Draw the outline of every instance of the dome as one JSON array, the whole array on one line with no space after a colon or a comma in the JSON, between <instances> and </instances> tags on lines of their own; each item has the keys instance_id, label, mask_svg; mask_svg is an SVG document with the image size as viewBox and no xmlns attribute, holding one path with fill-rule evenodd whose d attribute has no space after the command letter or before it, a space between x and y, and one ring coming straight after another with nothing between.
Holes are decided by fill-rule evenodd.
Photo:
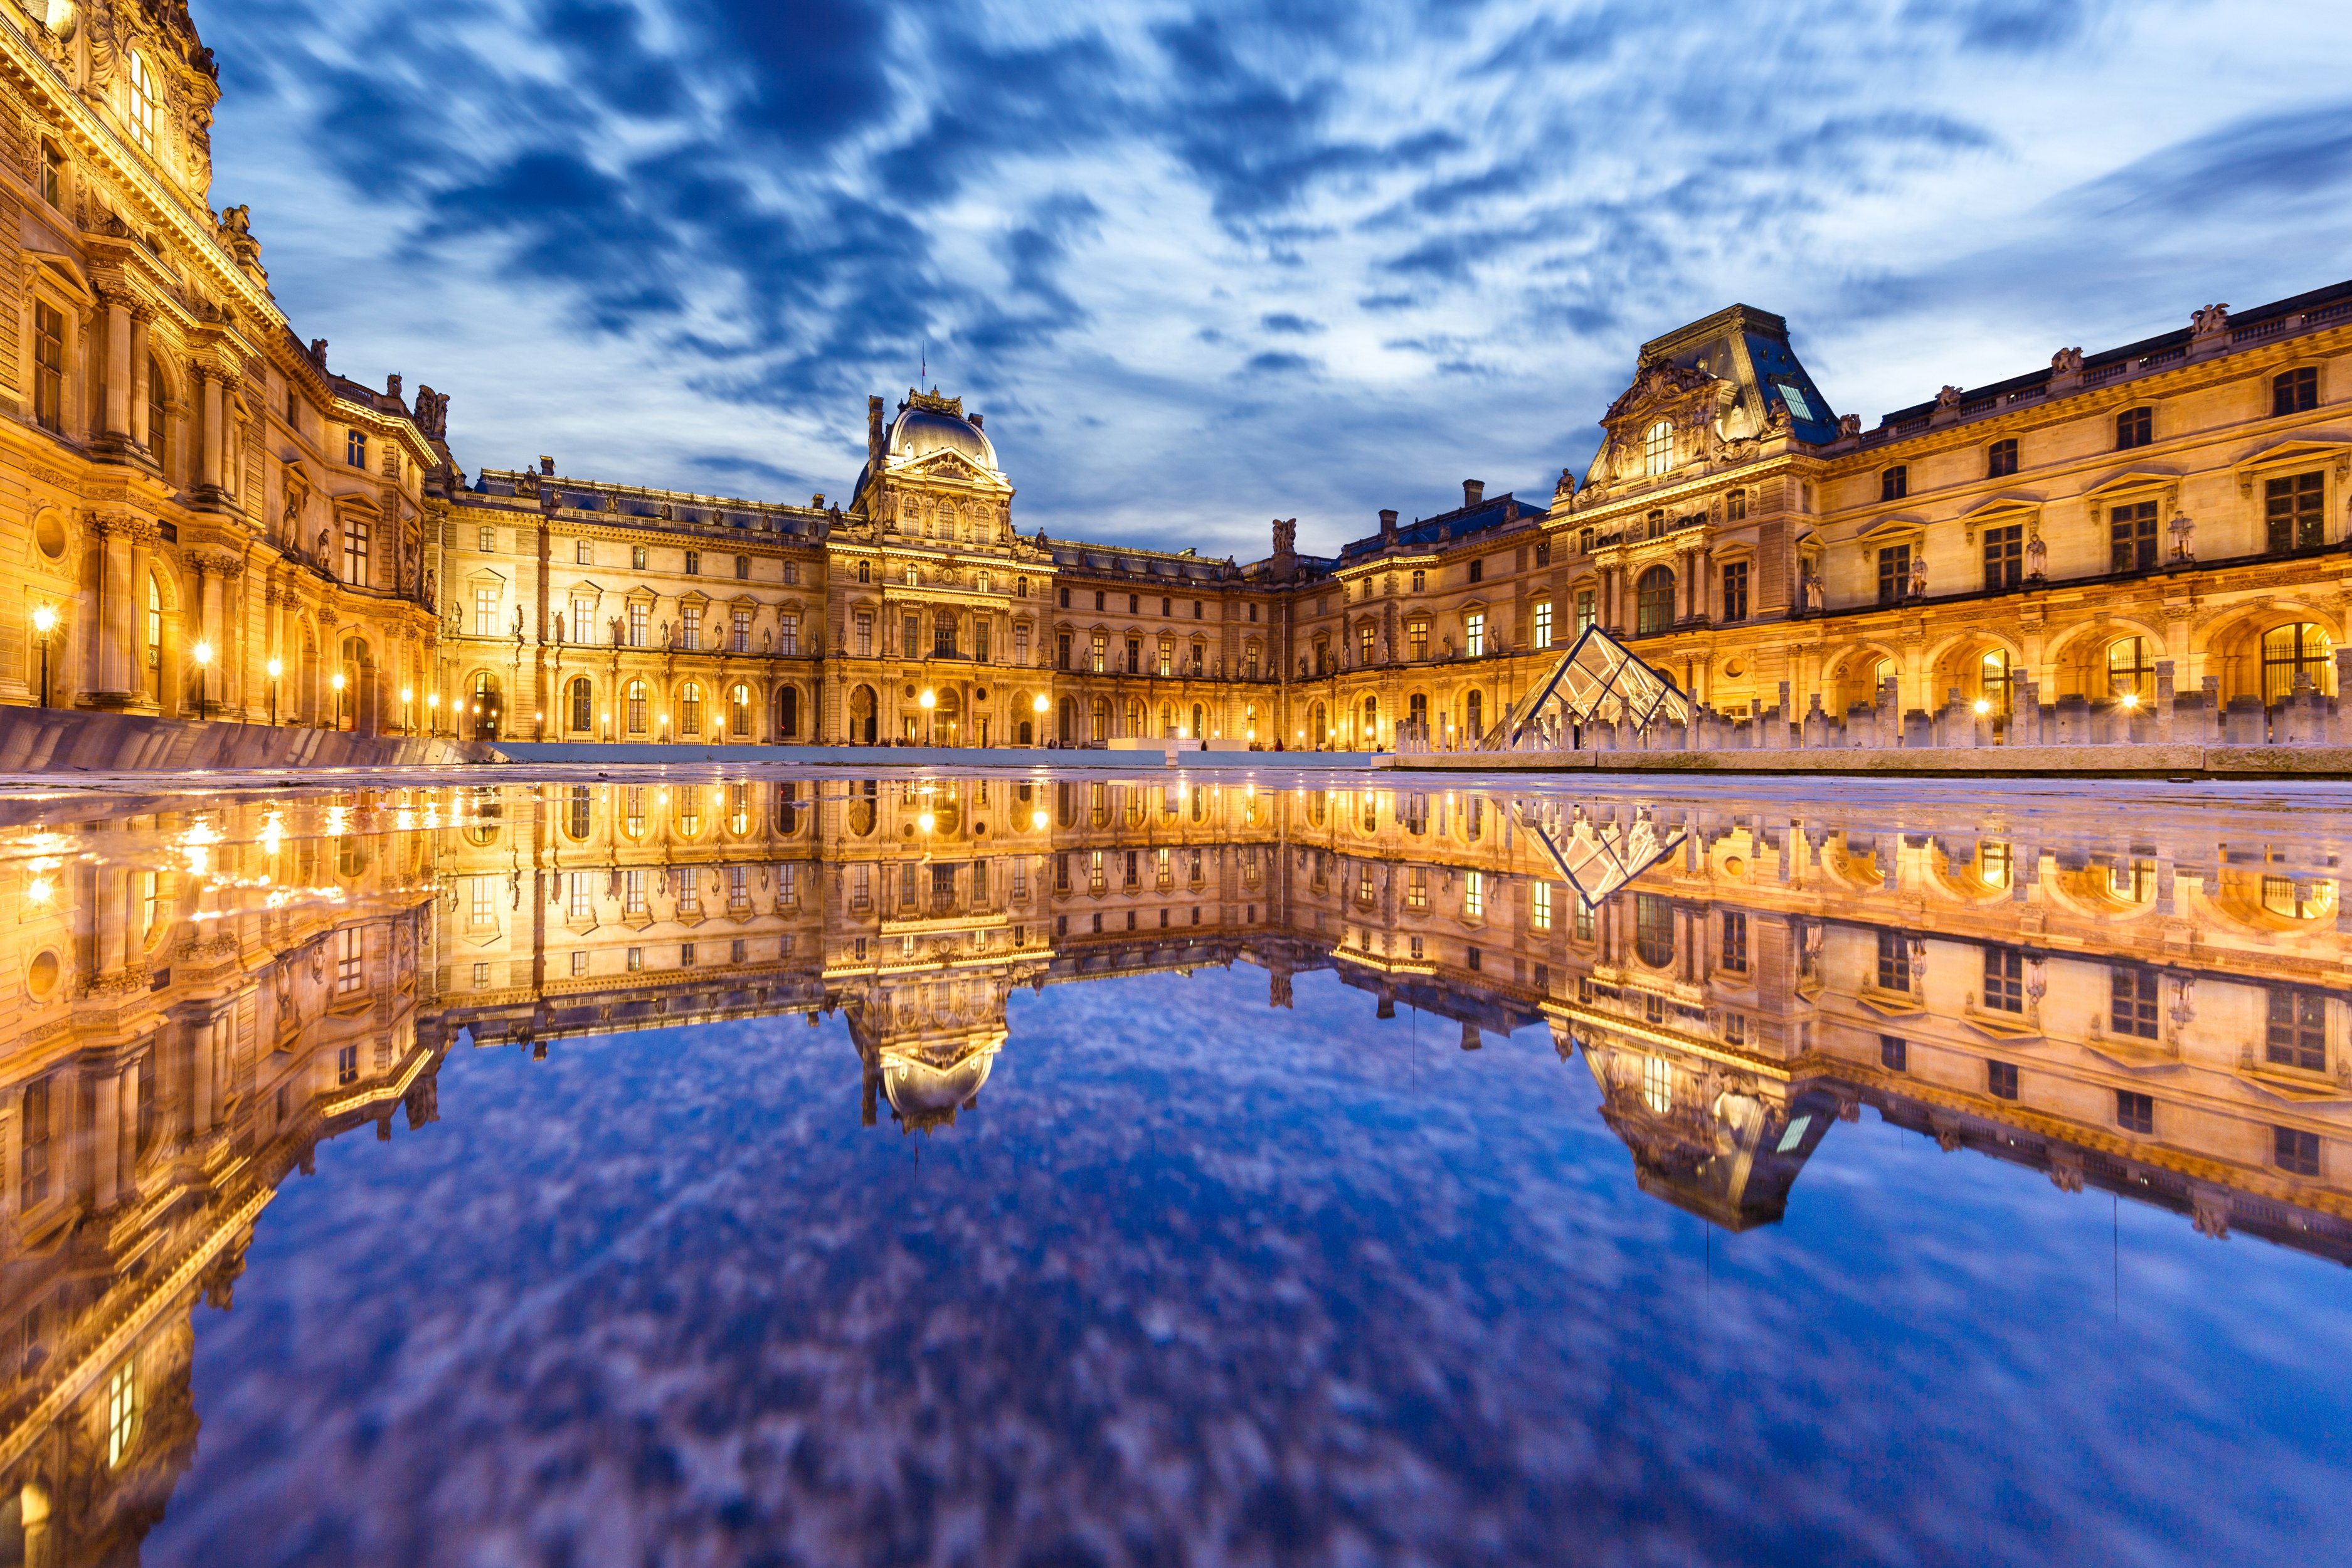
<instances>
[{"instance_id":1,"label":"dome","mask_svg":"<svg viewBox=\"0 0 2352 1568\"><path fill-rule=\"evenodd\" d=\"M953 1124L958 1110L977 1093L989 1078L997 1052L992 1047L976 1051L946 1065L937 1065L913 1057L887 1057L883 1065L883 1090L903 1125L910 1130Z\"/></svg>"},{"instance_id":2,"label":"dome","mask_svg":"<svg viewBox=\"0 0 2352 1568\"><path fill-rule=\"evenodd\" d=\"M981 428L961 415L959 400L925 398L902 407L889 433L887 454L894 462L919 459L940 450L950 450L992 471L998 467L992 447Z\"/></svg>"}]
</instances>

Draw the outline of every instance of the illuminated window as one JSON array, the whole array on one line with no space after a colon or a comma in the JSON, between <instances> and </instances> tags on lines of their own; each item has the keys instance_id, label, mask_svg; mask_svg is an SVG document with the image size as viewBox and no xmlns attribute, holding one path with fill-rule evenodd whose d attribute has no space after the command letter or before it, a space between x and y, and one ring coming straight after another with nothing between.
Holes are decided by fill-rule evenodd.
<instances>
[{"instance_id":1,"label":"illuminated window","mask_svg":"<svg viewBox=\"0 0 2352 1568\"><path fill-rule=\"evenodd\" d=\"M1463 906L1464 919L1482 919L1484 911L1484 885L1482 873L1474 871L1465 873Z\"/></svg>"},{"instance_id":2,"label":"illuminated window","mask_svg":"<svg viewBox=\"0 0 2352 1568\"><path fill-rule=\"evenodd\" d=\"M1428 905L1427 872L1425 868L1416 867L1411 870L1408 879L1405 902L1408 909L1415 910L1426 910Z\"/></svg>"},{"instance_id":3,"label":"illuminated window","mask_svg":"<svg viewBox=\"0 0 2352 1568\"><path fill-rule=\"evenodd\" d=\"M1549 649L1553 645L1553 606L1549 600L1538 601L1534 608L1534 647L1538 649Z\"/></svg>"},{"instance_id":4,"label":"illuminated window","mask_svg":"<svg viewBox=\"0 0 2352 1568\"><path fill-rule=\"evenodd\" d=\"M1671 422L1660 421L1649 427L1644 441L1645 474L1649 476L1664 475L1670 470L1673 462L1674 433Z\"/></svg>"},{"instance_id":5,"label":"illuminated window","mask_svg":"<svg viewBox=\"0 0 2352 1568\"><path fill-rule=\"evenodd\" d=\"M649 630L650 604L639 601L628 604L626 619L628 646L632 647L646 647Z\"/></svg>"},{"instance_id":6,"label":"illuminated window","mask_svg":"<svg viewBox=\"0 0 2352 1568\"><path fill-rule=\"evenodd\" d=\"M478 586L474 592L475 606L474 635L478 637L495 637L498 632L498 610L499 590L491 586Z\"/></svg>"},{"instance_id":7,"label":"illuminated window","mask_svg":"<svg viewBox=\"0 0 2352 1568\"><path fill-rule=\"evenodd\" d=\"M2265 484L2266 548L2274 552L2315 546L2325 542L2324 474L2316 472L2266 480Z\"/></svg>"},{"instance_id":8,"label":"illuminated window","mask_svg":"<svg viewBox=\"0 0 2352 1568\"><path fill-rule=\"evenodd\" d=\"M368 583L369 528L365 519L353 513L346 521L344 544L345 581L352 584L364 585Z\"/></svg>"},{"instance_id":9,"label":"illuminated window","mask_svg":"<svg viewBox=\"0 0 2352 1568\"><path fill-rule=\"evenodd\" d=\"M1532 929L1538 932L1549 932L1552 928L1553 896L1550 885L1538 880L1532 887L1531 920Z\"/></svg>"},{"instance_id":10,"label":"illuminated window","mask_svg":"<svg viewBox=\"0 0 2352 1568\"><path fill-rule=\"evenodd\" d=\"M2148 658L2146 639L2137 636L2119 639L2109 646L2106 655L2109 697L2119 700L2131 696L2143 703L2155 696L2154 671Z\"/></svg>"},{"instance_id":11,"label":"illuminated window","mask_svg":"<svg viewBox=\"0 0 2352 1568\"><path fill-rule=\"evenodd\" d=\"M731 688L730 697L730 730L735 735L748 735L751 731L751 697L749 685L738 683Z\"/></svg>"},{"instance_id":12,"label":"illuminated window","mask_svg":"<svg viewBox=\"0 0 2352 1568\"><path fill-rule=\"evenodd\" d=\"M107 1387L107 1445L109 1468L119 1468L131 1452L138 1436L142 1413L141 1394L135 1361L127 1361L110 1377Z\"/></svg>"},{"instance_id":13,"label":"illuminated window","mask_svg":"<svg viewBox=\"0 0 2352 1568\"><path fill-rule=\"evenodd\" d=\"M647 728L649 693L646 682L641 679L633 679L626 685L625 701L627 730L633 733L645 733Z\"/></svg>"},{"instance_id":14,"label":"illuminated window","mask_svg":"<svg viewBox=\"0 0 2352 1568\"><path fill-rule=\"evenodd\" d=\"M337 989L340 994L352 994L361 989L363 978L363 931L359 927L348 927L338 932L337 972Z\"/></svg>"},{"instance_id":15,"label":"illuminated window","mask_svg":"<svg viewBox=\"0 0 2352 1568\"><path fill-rule=\"evenodd\" d=\"M642 786L628 786L624 793L625 832L632 838L641 837L645 831L645 792Z\"/></svg>"},{"instance_id":16,"label":"illuminated window","mask_svg":"<svg viewBox=\"0 0 2352 1568\"><path fill-rule=\"evenodd\" d=\"M1376 647L1376 631L1373 624L1369 619L1359 626L1359 666L1370 666L1374 662Z\"/></svg>"},{"instance_id":17,"label":"illuminated window","mask_svg":"<svg viewBox=\"0 0 2352 1568\"><path fill-rule=\"evenodd\" d=\"M2274 706L2293 693L2297 674L2307 674L2316 690L2327 695L2332 685L2332 640L2316 624L2300 623L2277 627L2264 634L2261 643L2263 699L2266 704Z\"/></svg>"},{"instance_id":18,"label":"illuminated window","mask_svg":"<svg viewBox=\"0 0 2352 1568\"><path fill-rule=\"evenodd\" d=\"M35 408L37 421L44 429L61 432L65 356L64 350L65 319L61 311L37 300L34 306L36 361Z\"/></svg>"},{"instance_id":19,"label":"illuminated window","mask_svg":"<svg viewBox=\"0 0 2352 1568\"><path fill-rule=\"evenodd\" d=\"M163 631L162 599L158 581L151 574L147 586L146 641L145 658L151 668L159 667Z\"/></svg>"},{"instance_id":20,"label":"illuminated window","mask_svg":"<svg viewBox=\"0 0 2352 1568\"><path fill-rule=\"evenodd\" d=\"M1637 894L1635 901L1635 952L1641 962L1653 968L1668 968L1675 961L1675 942L1672 907L1665 899L1651 894Z\"/></svg>"},{"instance_id":21,"label":"illuminated window","mask_svg":"<svg viewBox=\"0 0 2352 1568\"><path fill-rule=\"evenodd\" d=\"M1470 612L1465 616L1465 647L1468 656L1474 658L1482 657L1486 650L1486 616L1481 612Z\"/></svg>"},{"instance_id":22,"label":"illuminated window","mask_svg":"<svg viewBox=\"0 0 2352 1568\"><path fill-rule=\"evenodd\" d=\"M129 55L125 76L128 121L133 136L143 149L152 154L156 147L156 106L153 81L142 52L134 50Z\"/></svg>"},{"instance_id":23,"label":"illuminated window","mask_svg":"<svg viewBox=\"0 0 2352 1568\"><path fill-rule=\"evenodd\" d=\"M699 735L700 729L701 695L698 683L688 681L682 686L679 692L679 710L681 732L689 735Z\"/></svg>"},{"instance_id":24,"label":"illuminated window","mask_svg":"<svg viewBox=\"0 0 2352 1568\"><path fill-rule=\"evenodd\" d=\"M1671 1113L1673 1106L1673 1075L1670 1064L1663 1058L1652 1056L1643 1058L1643 1098L1647 1108L1654 1114L1662 1116Z\"/></svg>"}]
</instances>

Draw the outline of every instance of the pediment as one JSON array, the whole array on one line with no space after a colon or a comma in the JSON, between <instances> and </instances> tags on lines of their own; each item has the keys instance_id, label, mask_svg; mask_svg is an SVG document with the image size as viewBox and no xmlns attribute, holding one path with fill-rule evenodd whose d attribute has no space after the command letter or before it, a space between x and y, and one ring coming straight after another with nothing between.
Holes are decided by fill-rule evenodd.
<instances>
[{"instance_id":1,"label":"pediment","mask_svg":"<svg viewBox=\"0 0 2352 1568\"><path fill-rule=\"evenodd\" d=\"M2179 472L2143 468L2133 468L2121 471L2082 493L2084 499L2105 498L2128 492L2178 485L2183 478Z\"/></svg>"},{"instance_id":2,"label":"pediment","mask_svg":"<svg viewBox=\"0 0 2352 1568\"><path fill-rule=\"evenodd\" d=\"M2299 436L2272 444L2239 460L2235 466L2242 488L2250 487L2252 476L2259 471L2280 467L2334 463L2341 475L2347 463L2352 461L2352 441L2322 439Z\"/></svg>"},{"instance_id":3,"label":"pediment","mask_svg":"<svg viewBox=\"0 0 2352 1568\"><path fill-rule=\"evenodd\" d=\"M2025 516L2038 513L2045 503L2039 499L2021 496L1995 496L1983 500L1961 513L1962 519L1974 525L2005 514Z\"/></svg>"},{"instance_id":4,"label":"pediment","mask_svg":"<svg viewBox=\"0 0 2352 1568\"><path fill-rule=\"evenodd\" d=\"M1880 519L1856 536L1856 543L1879 544L1916 540L1925 532L1924 521L1913 517L1896 515Z\"/></svg>"},{"instance_id":5,"label":"pediment","mask_svg":"<svg viewBox=\"0 0 2352 1568\"><path fill-rule=\"evenodd\" d=\"M1723 379L1694 368L1662 363L1639 373L1631 385L1612 405L1603 422L1613 425L1622 419L1636 417L1667 406L1685 403L1724 383Z\"/></svg>"}]
</instances>

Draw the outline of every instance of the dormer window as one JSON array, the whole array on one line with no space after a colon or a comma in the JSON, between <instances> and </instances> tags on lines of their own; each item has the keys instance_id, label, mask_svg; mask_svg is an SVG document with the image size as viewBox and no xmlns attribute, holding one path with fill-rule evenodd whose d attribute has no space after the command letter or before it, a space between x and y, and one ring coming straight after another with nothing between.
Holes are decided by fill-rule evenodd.
<instances>
[{"instance_id":1,"label":"dormer window","mask_svg":"<svg viewBox=\"0 0 2352 1568\"><path fill-rule=\"evenodd\" d=\"M155 151L155 104L152 77L142 53L134 50L129 57L126 77L127 118L133 135L142 148L152 153Z\"/></svg>"},{"instance_id":2,"label":"dormer window","mask_svg":"<svg viewBox=\"0 0 2352 1568\"><path fill-rule=\"evenodd\" d=\"M1661 420L1650 427L1644 439L1645 476L1660 476L1668 472L1673 463L1673 427L1670 422Z\"/></svg>"}]
</instances>

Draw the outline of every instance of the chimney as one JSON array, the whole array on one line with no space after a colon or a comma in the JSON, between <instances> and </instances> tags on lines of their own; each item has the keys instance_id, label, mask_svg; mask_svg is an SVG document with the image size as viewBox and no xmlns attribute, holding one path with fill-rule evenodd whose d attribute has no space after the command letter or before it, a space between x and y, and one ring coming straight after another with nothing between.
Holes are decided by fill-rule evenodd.
<instances>
[{"instance_id":1,"label":"chimney","mask_svg":"<svg viewBox=\"0 0 2352 1568\"><path fill-rule=\"evenodd\" d=\"M1393 540L1397 532L1398 511L1393 509L1384 509L1380 511L1381 533L1383 540Z\"/></svg>"},{"instance_id":2,"label":"chimney","mask_svg":"<svg viewBox=\"0 0 2352 1568\"><path fill-rule=\"evenodd\" d=\"M885 437L884 399L878 395L869 396L868 454L868 464L878 468L882 459Z\"/></svg>"},{"instance_id":3,"label":"chimney","mask_svg":"<svg viewBox=\"0 0 2352 1568\"><path fill-rule=\"evenodd\" d=\"M543 476L553 476L554 461L551 456L541 455L539 459L540 473Z\"/></svg>"},{"instance_id":4,"label":"chimney","mask_svg":"<svg viewBox=\"0 0 2352 1568\"><path fill-rule=\"evenodd\" d=\"M1484 488L1484 481L1479 479L1466 479L1463 482L1464 504L1465 508L1476 506L1483 500Z\"/></svg>"},{"instance_id":5,"label":"chimney","mask_svg":"<svg viewBox=\"0 0 2352 1568\"><path fill-rule=\"evenodd\" d=\"M401 400L403 396L404 376L395 373L388 376L387 388L387 395L395 401Z\"/></svg>"}]
</instances>

